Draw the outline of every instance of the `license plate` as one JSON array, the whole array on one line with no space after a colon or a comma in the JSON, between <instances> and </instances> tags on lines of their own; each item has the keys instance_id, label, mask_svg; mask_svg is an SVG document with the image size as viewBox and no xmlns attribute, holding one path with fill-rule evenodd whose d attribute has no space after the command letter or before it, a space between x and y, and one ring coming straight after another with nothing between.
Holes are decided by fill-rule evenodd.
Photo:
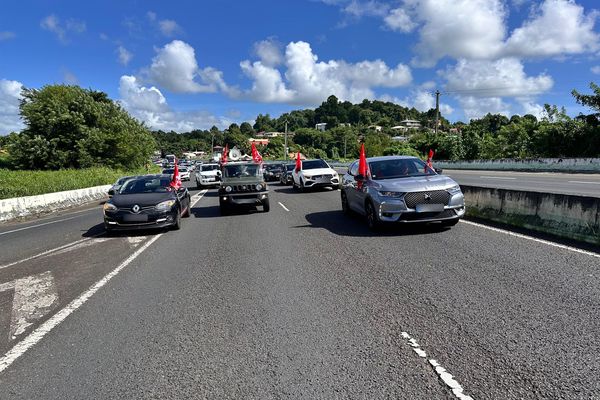
<instances>
[{"instance_id":1,"label":"license plate","mask_svg":"<svg viewBox=\"0 0 600 400\"><path fill-rule=\"evenodd\" d=\"M416 207L416 212L440 212L444 210L444 205L442 204L417 204Z\"/></svg>"},{"instance_id":2,"label":"license plate","mask_svg":"<svg viewBox=\"0 0 600 400\"><path fill-rule=\"evenodd\" d=\"M148 216L146 215L141 215L131 214L129 215L124 215L123 218L124 222L147 222L148 220Z\"/></svg>"}]
</instances>

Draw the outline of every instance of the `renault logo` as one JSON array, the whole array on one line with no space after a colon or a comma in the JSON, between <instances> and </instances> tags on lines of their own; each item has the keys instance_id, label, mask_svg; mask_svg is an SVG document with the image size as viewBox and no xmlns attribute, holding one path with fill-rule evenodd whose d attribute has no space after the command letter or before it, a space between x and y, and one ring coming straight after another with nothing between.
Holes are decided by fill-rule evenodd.
<instances>
[{"instance_id":1,"label":"renault logo","mask_svg":"<svg viewBox=\"0 0 600 400\"><path fill-rule=\"evenodd\" d=\"M140 206L136 204L136 206L135 204L132 208L132 210L134 213L138 213L140 210Z\"/></svg>"},{"instance_id":2,"label":"renault logo","mask_svg":"<svg viewBox=\"0 0 600 400\"><path fill-rule=\"evenodd\" d=\"M425 194L424 197L425 200L427 201L431 201L431 196L429 194Z\"/></svg>"}]
</instances>

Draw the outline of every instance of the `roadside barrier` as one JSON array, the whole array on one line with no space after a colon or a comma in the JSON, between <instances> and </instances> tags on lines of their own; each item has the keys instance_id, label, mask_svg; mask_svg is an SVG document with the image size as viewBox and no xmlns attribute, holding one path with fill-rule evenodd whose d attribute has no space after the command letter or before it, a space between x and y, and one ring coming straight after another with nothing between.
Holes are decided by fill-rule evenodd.
<instances>
[{"instance_id":1,"label":"roadside barrier","mask_svg":"<svg viewBox=\"0 0 600 400\"><path fill-rule=\"evenodd\" d=\"M480 187L461 185L464 194L467 211L467 216L494 221L534 231L552 234L556 236L585 242L600 245L600 198L592 197L558 194Z\"/></svg>"},{"instance_id":2,"label":"roadside barrier","mask_svg":"<svg viewBox=\"0 0 600 400\"><path fill-rule=\"evenodd\" d=\"M94 187L51 193L41 195L13 198L0 200L0 222L22 217L50 212L68 208L103 199L108 198L107 192L111 185L103 185Z\"/></svg>"}]
</instances>

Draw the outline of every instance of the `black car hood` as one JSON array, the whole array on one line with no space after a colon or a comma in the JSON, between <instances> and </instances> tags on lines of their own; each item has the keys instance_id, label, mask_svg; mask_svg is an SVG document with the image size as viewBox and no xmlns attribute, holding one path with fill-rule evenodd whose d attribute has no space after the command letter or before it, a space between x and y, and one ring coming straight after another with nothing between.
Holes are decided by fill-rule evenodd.
<instances>
[{"instance_id":1,"label":"black car hood","mask_svg":"<svg viewBox=\"0 0 600 400\"><path fill-rule=\"evenodd\" d=\"M136 204L142 207L147 206L155 205L161 202L169 200L174 200L176 197L174 192L166 192L164 193L151 193L129 194L118 194L114 195L110 201L113 204L118 207L123 207L132 206Z\"/></svg>"}]
</instances>

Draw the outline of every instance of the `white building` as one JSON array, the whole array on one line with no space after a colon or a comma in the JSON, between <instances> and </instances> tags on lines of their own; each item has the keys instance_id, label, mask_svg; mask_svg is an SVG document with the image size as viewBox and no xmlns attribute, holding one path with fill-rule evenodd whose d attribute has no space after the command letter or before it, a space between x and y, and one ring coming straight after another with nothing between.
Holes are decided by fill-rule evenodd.
<instances>
[{"instance_id":1,"label":"white building","mask_svg":"<svg viewBox=\"0 0 600 400\"><path fill-rule=\"evenodd\" d=\"M325 131L326 129L327 123L318 123L315 125L315 129L319 130L320 131Z\"/></svg>"}]
</instances>

